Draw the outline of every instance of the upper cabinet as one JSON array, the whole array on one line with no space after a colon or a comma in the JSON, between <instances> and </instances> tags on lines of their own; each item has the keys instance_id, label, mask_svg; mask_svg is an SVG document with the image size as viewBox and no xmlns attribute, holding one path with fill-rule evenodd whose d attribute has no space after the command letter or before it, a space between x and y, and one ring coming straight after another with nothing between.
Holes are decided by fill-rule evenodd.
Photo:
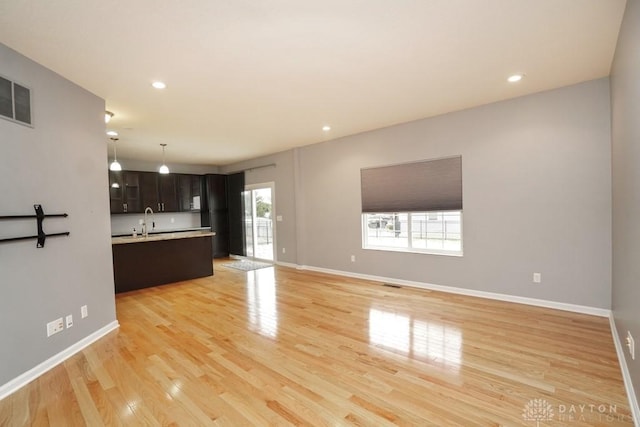
<instances>
[{"instance_id":1,"label":"upper cabinet","mask_svg":"<svg viewBox=\"0 0 640 427\"><path fill-rule=\"evenodd\" d=\"M111 213L124 213L125 211L124 193L123 186L122 172L109 171L109 183L110 203L110 207Z\"/></svg>"},{"instance_id":2,"label":"upper cabinet","mask_svg":"<svg viewBox=\"0 0 640 427\"><path fill-rule=\"evenodd\" d=\"M157 178L158 174L153 172L137 172L139 175L141 198L142 198L143 210L149 207L155 212L160 212L160 201L158 191L158 182Z\"/></svg>"},{"instance_id":3,"label":"upper cabinet","mask_svg":"<svg viewBox=\"0 0 640 427\"><path fill-rule=\"evenodd\" d=\"M178 182L179 210L182 212L198 212L202 209L203 181L203 177L198 175L179 174L177 176Z\"/></svg>"},{"instance_id":4,"label":"upper cabinet","mask_svg":"<svg viewBox=\"0 0 640 427\"><path fill-rule=\"evenodd\" d=\"M165 174L167 175L157 174L158 182L158 191L160 207L159 212L175 212L179 211L178 198L179 200L178 191L177 178L175 174Z\"/></svg>"},{"instance_id":5,"label":"upper cabinet","mask_svg":"<svg viewBox=\"0 0 640 427\"><path fill-rule=\"evenodd\" d=\"M111 213L136 213L143 212L140 184L140 177L139 172L129 171L118 171L120 172L109 171L110 199Z\"/></svg>"},{"instance_id":6,"label":"upper cabinet","mask_svg":"<svg viewBox=\"0 0 640 427\"><path fill-rule=\"evenodd\" d=\"M111 214L124 213L143 213L146 207L150 207L155 212L196 212L200 211L203 178L198 175L174 174L161 175L156 172L126 171L117 172L109 171Z\"/></svg>"},{"instance_id":7,"label":"upper cabinet","mask_svg":"<svg viewBox=\"0 0 640 427\"><path fill-rule=\"evenodd\" d=\"M208 208L212 211L219 211L228 209L227 194L227 184L228 178L226 175L214 174L206 175L208 194Z\"/></svg>"}]
</instances>

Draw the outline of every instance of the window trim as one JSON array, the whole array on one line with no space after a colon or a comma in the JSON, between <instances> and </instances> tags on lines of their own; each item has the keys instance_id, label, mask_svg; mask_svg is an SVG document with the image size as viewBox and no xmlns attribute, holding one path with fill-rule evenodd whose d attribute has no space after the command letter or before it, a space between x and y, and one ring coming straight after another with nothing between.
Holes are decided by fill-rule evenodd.
<instances>
[{"instance_id":1,"label":"window trim","mask_svg":"<svg viewBox=\"0 0 640 427\"><path fill-rule=\"evenodd\" d=\"M394 252L411 253L433 255L438 255L458 257L463 257L464 253L463 210L457 210L453 211L436 211L439 212L460 212L460 251L455 251L439 249L430 249L414 248L412 245L412 240L411 236L412 230L412 226L411 213L417 213L424 214L429 212L395 212L398 213L406 213L408 216L407 243L407 247L398 247L367 245L367 236L368 222L366 219L368 215L372 215L394 214L389 212L381 212L375 213L369 212L361 214L362 249L366 250L370 250Z\"/></svg>"}]
</instances>

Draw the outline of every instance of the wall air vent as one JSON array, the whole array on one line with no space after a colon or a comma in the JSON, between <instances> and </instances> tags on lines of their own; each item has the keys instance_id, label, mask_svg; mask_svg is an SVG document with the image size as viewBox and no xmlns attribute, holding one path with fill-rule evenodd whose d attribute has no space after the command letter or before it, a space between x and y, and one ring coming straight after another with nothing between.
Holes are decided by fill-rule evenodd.
<instances>
[{"instance_id":1,"label":"wall air vent","mask_svg":"<svg viewBox=\"0 0 640 427\"><path fill-rule=\"evenodd\" d=\"M22 85L0 76L0 117L19 123L32 126L31 103L31 90Z\"/></svg>"}]
</instances>

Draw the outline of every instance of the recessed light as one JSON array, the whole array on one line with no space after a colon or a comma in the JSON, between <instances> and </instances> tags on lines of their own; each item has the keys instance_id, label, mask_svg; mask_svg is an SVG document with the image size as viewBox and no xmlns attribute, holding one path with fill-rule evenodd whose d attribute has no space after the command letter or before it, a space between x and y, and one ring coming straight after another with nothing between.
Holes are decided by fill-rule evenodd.
<instances>
[{"instance_id":1,"label":"recessed light","mask_svg":"<svg viewBox=\"0 0 640 427\"><path fill-rule=\"evenodd\" d=\"M111 131L107 131L106 134L110 136L118 136L118 132L110 130Z\"/></svg>"},{"instance_id":2,"label":"recessed light","mask_svg":"<svg viewBox=\"0 0 640 427\"><path fill-rule=\"evenodd\" d=\"M524 76L524 74L516 74L509 76L507 80L508 82L513 83L520 81Z\"/></svg>"},{"instance_id":3,"label":"recessed light","mask_svg":"<svg viewBox=\"0 0 640 427\"><path fill-rule=\"evenodd\" d=\"M166 84L164 82L158 81L154 81L152 84L153 87L157 89L164 89L166 88Z\"/></svg>"},{"instance_id":4,"label":"recessed light","mask_svg":"<svg viewBox=\"0 0 640 427\"><path fill-rule=\"evenodd\" d=\"M322 130L326 132L330 131L331 129L331 127L327 125L326 125L322 127Z\"/></svg>"}]
</instances>

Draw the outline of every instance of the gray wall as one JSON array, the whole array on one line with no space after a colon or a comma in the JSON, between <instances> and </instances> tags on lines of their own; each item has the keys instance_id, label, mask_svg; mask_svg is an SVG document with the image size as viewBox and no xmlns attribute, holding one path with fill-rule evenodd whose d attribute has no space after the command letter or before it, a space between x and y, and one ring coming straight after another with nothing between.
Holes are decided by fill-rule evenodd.
<instances>
[{"instance_id":1,"label":"gray wall","mask_svg":"<svg viewBox=\"0 0 640 427\"><path fill-rule=\"evenodd\" d=\"M611 253L610 132L609 82L606 78L586 83L374 131L302 148L300 163L304 201L306 256L300 263L326 268L603 308L610 308ZM360 185L360 168L462 154L463 180L463 257L397 253L362 249ZM532 284L532 272L542 273L542 284ZM356 263L349 261L352 254L356 256Z\"/></svg>"},{"instance_id":2,"label":"gray wall","mask_svg":"<svg viewBox=\"0 0 640 427\"><path fill-rule=\"evenodd\" d=\"M625 348L626 361L636 390L636 398L640 400L640 310L638 304L640 300L640 226L638 222L640 215L640 77L640 2L636 0L628 0L612 68L611 82L613 186L613 262L612 307L618 333L623 343L628 331L634 336L636 343L636 360L631 360Z\"/></svg>"},{"instance_id":3,"label":"gray wall","mask_svg":"<svg viewBox=\"0 0 640 427\"><path fill-rule=\"evenodd\" d=\"M302 265L520 296L608 309L611 301L611 191L609 79L601 79L582 84L391 127L300 148L276 156L277 168L260 170L258 176L247 175L247 183L272 180L276 182L278 210L286 209L285 222L277 224L278 245L297 243L295 258L287 249L286 259L279 252L279 259ZM462 154L464 207L464 257L459 257L362 250L360 179L360 168ZM532 284L532 272L542 273L542 284ZM226 167L223 171L249 167L249 162ZM270 163L271 158L263 158L256 163ZM350 255L356 255L356 263L350 261ZM289 212L296 214L294 223Z\"/></svg>"},{"instance_id":4,"label":"gray wall","mask_svg":"<svg viewBox=\"0 0 640 427\"><path fill-rule=\"evenodd\" d=\"M45 219L45 232L71 231L71 236L47 239L44 249L36 249L35 241L0 244L0 386L112 322L116 320L110 237L108 183L104 160L107 149L104 136L104 101L61 77L0 44L0 74L18 81L32 89L32 106L34 129L0 119L0 214L31 214L35 203L41 203L47 213L68 212L68 219ZM35 220L0 222L0 238L35 233ZM46 322L73 313L75 325L47 339ZM80 306L87 304L90 317L80 320Z\"/></svg>"}]
</instances>

